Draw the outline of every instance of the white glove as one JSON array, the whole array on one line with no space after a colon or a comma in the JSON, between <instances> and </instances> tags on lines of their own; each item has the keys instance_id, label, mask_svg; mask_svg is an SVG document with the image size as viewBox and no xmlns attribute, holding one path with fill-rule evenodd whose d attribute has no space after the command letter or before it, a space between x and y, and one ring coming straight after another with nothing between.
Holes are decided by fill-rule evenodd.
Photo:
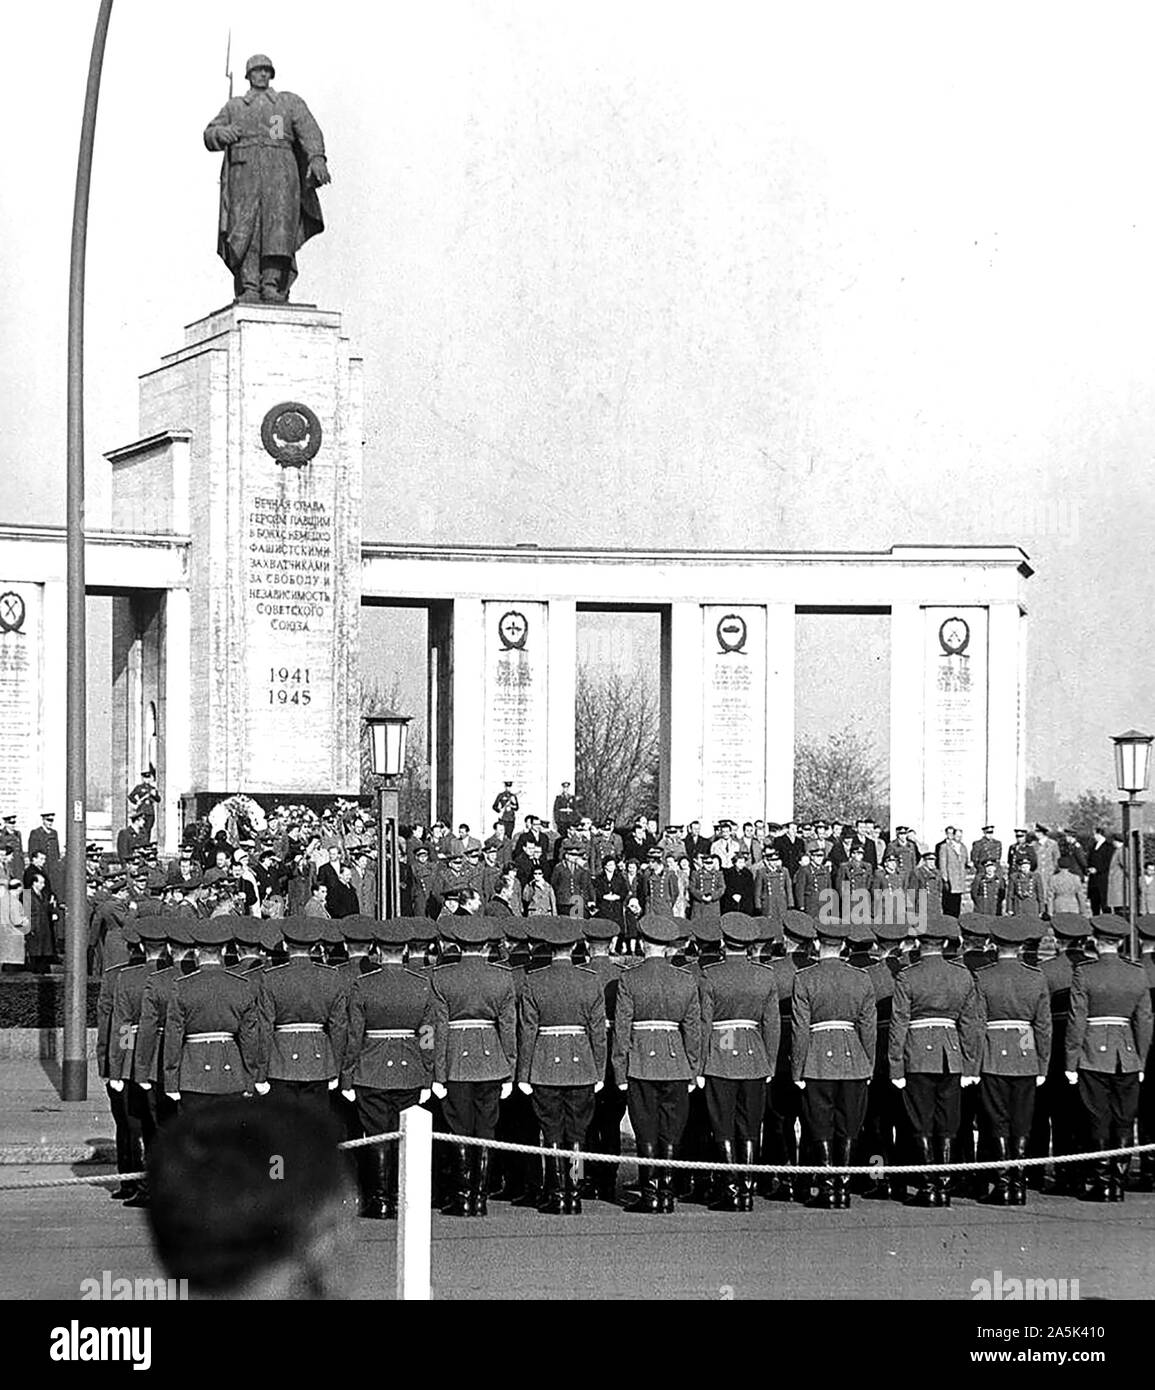
<instances>
[{"instance_id":1,"label":"white glove","mask_svg":"<svg viewBox=\"0 0 1155 1390\"><path fill-rule=\"evenodd\" d=\"M800 1090L805 1090L806 1086L805 1080L796 1080L794 1083L796 1087Z\"/></svg>"},{"instance_id":2,"label":"white glove","mask_svg":"<svg viewBox=\"0 0 1155 1390\"><path fill-rule=\"evenodd\" d=\"M425 1104L430 1100L432 1093L431 1088L421 1088L419 1095L419 1104Z\"/></svg>"},{"instance_id":3,"label":"white glove","mask_svg":"<svg viewBox=\"0 0 1155 1390\"><path fill-rule=\"evenodd\" d=\"M255 1093L261 1096L267 1095L271 1089L270 1083L266 1081L264 1082L258 1082L254 1084Z\"/></svg>"},{"instance_id":4,"label":"white glove","mask_svg":"<svg viewBox=\"0 0 1155 1390\"><path fill-rule=\"evenodd\" d=\"M109 1088L115 1092L123 1092L125 1083L122 1079L109 1079L107 1085L108 1083Z\"/></svg>"},{"instance_id":5,"label":"white glove","mask_svg":"<svg viewBox=\"0 0 1155 1390\"><path fill-rule=\"evenodd\" d=\"M142 1082L137 1084L142 1091L150 1091L152 1088L152 1083L148 1082Z\"/></svg>"},{"instance_id":6,"label":"white glove","mask_svg":"<svg viewBox=\"0 0 1155 1390\"><path fill-rule=\"evenodd\" d=\"M1074 1085L1078 1083L1078 1075L1077 1071L1066 1071L1064 1074L1069 1084Z\"/></svg>"},{"instance_id":7,"label":"white glove","mask_svg":"<svg viewBox=\"0 0 1155 1390\"><path fill-rule=\"evenodd\" d=\"M619 1091L623 1092L628 1091L628 1083L620 1083L618 1086Z\"/></svg>"},{"instance_id":8,"label":"white glove","mask_svg":"<svg viewBox=\"0 0 1155 1390\"><path fill-rule=\"evenodd\" d=\"M604 1081L599 1081L595 1083L593 1088L594 1094L598 1094L604 1087Z\"/></svg>"},{"instance_id":9,"label":"white glove","mask_svg":"<svg viewBox=\"0 0 1155 1390\"><path fill-rule=\"evenodd\" d=\"M351 1103L356 1100L356 1092L354 1088L351 1087L346 1089L342 1089L341 1094L345 1100Z\"/></svg>"},{"instance_id":10,"label":"white glove","mask_svg":"<svg viewBox=\"0 0 1155 1390\"><path fill-rule=\"evenodd\" d=\"M892 1078L891 1083L895 1088L901 1091L906 1088L907 1082L905 1077L901 1077L897 1078Z\"/></svg>"},{"instance_id":11,"label":"white glove","mask_svg":"<svg viewBox=\"0 0 1155 1390\"><path fill-rule=\"evenodd\" d=\"M181 1099L181 1093L179 1092L166 1092L166 1097L175 1102L179 1102Z\"/></svg>"},{"instance_id":12,"label":"white glove","mask_svg":"<svg viewBox=\"0 0 1155 1390\"><path fill-rule=\"evenodd\" d=\"M1036 1088L1043 1086L1047 1078L1044 1074L1036 1077Z\"/></svg>"},{"instance_id":13,"label":"white glove","mask_svg":"<svg viewBox=\"0 0 1155 1390\"><path fill-rule=\"evenodd\" d=\"M696 1085L695 1081L688 1082L688 1092L692 1095L696 1089Z\"/></svg>"},{"instance_id":14,"label":"white glove","mask_svg":"<svg viewBox=\"0 0 1155 1390\"><path fill-rule=\"evenodd\" d=\"M517 1082L518 1088L523 1094L528 1096L533 1094L533 1088L531 1084L527 1082Z\"/></svg>"},{"instance_id":15,"label":"white glove","mask_svg":"<svg viewBox=\"0 0 1155 1390\"><path fill-rule=\"evenodd\" d=\"M1145 1074L1142 1070L1138 1074L1140 1084L1143 1084L1145 1080Z\"/></svg>"},{"instance_id":16,"label":"white glove","mask_svg":"<svg viewBox=\"0 0 1155 1390\"><path fill-rule=\"evenodd\" d=\"M704 1088L705 1084L705 1079L704 1075L700 1075L695 1078L695 1084L698 1089Z\"/></svg>"},{"instance_id":17,"label":"white glove","mask_svg":"<svg viewBox=\"0 0 1155 1390\"><path fill-rule=\"evenodd\" d=\"M501 1084L500 1098L502 1101L509 1099L512 1094L513 1089L513 1085L512 1081L506 1081Z\"/></svg>"},{"instance_id":18,"label":"white glove","mask_svg":"<svg viewBox=\"0 0 1155 1390\"><path fill-rule=\"evenodd\" d=\"M977 1085L980 1079L978 1075L963 1075L961 1079L961 1086L965 1088L970 1086Z\"/></svg>"},{"instance_id":19,"label":"white glove","mask_svg":"<svg viewBox=\"0 0 1155 1390\"><path fill-rule=\"evenodd\" d=\"M440 1100L444 1100L447 1095L447 1089L444 1084L437 1082L433 1082L431 1086L432 1095Z\"/></svg>"}]
</instances>

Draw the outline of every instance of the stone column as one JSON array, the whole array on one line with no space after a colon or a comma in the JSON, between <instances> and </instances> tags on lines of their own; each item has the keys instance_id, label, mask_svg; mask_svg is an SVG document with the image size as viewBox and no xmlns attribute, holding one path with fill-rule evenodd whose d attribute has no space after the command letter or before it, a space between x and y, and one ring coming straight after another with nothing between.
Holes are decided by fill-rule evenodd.
<instances>
[{"instance_id":1,"label":"stone column","mask_svg":"<svg viewBox=\"0 0 1155 1390\"><path fill-rule=\"evenodd\" d=\"M40 810L55 809L62 854L71 836L73 808L66 806L66 730L67 602L66 585L62 582L52 581L43 584L41 610L42 695L41 706L41 783L38 792L43 805L36 808L37 819L21 825L26 839L29 826L39 823Z\"/></svg>"},{"instance_id":2,"label":"stone column","mask_svg":"<svg viewBox=\"0 0 1155 1390\"><path fill-rule=\"evenodd\" d=\"M987 786L986 819L996 825L996 832L1005 844L1013 840L1013 829L1023 823L1025 792L1021 776L1023 737L1021 724L1022 700L1020 677L1025 639L1026 618L1017 603L999 603L989 607L989 640Z\"/></svg>"},{"instance_id":3,"label":"stone column","mask_svg":"<svg viewBox=\"0 0 1155 1390\"><path fill-rule=\"evenodd\" d=\"M453 603L452 630L452 763L453 769L451 830L455 833L462 820L475 828L486 823L482 811L486 789L484 785L484 748L486 685L486 642L484 606L480 599L455 599Z\"/></svg>"},{"instance_id":4,"label":"stone column","mask_svg":"<svg viewBox=\"0 0 1155 1390\"><path fill-rule=\"evenodd\" d=\"M662 663L669 671L668 705L669 747L668 790L670 821L687 824L702 817L702 606L694 602L677 602L670 605L667 618L663 618L663 643L668 646L669 660Z\"/></svg>"},{"instance_id":5,"label":"stone column","mask_svg":"<svg viewBox=\"0 0 1155 1390\"><path fill-rule=\"evenodd\" d=\"M192 785L188 731L193 723L189 695L192 642L190 597L188 589L174 589L167 592L164 610L161 711L160 716L158 784L162 799L158 808L157 843L161 853L174 854L179 850L181 831L180 798Z\"/></svg>"},{"instance_id":6,"label":"stone column","mask_svg":"<svg viewBox=\"0 0 1155 1390\"><path fill-rule=\"evenodd\" d=\"M934 846L942 836L942 826L927 825L924 797L924 768L923 745L925 690L925 622L921 606L916 603L899 603L891 606L890 635L890 731L889 764L891 829L898 824L911 824L923 846Z\"/></svg>"}]
</instances>

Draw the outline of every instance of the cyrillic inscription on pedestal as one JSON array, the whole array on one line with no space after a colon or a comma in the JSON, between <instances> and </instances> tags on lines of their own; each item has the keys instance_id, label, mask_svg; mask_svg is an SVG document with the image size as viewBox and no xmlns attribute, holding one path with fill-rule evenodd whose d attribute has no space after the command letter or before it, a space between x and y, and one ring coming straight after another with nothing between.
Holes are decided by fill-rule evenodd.
<instances>
[{"instance_id":1,"label":"cyrillic inscription on pedestal","mask_svg":"<svg viewBox=\"0 0 1155 1390\"><path fill-rule=\"evenodd\" d=\"M766 755L766 610L761 607L703 606L703 730L702 807L705 818L761 816L764 812Z\"/></svg>"},{"instance_id":2,"label":"cyrillic inscription on pedestal","mask_svg":"<svg viewBox=\"0 0 1155 1390\"><path fill-rule=\"evenodd\" d=\"M246 785L262 787L282 785L289 768L297 787L326 789L331 776L331 754L327 738L317 734L330 728L333 712L334 583L335 550L331 508L317 494L319 475L311 470L279 469L269 460L276 477L254 482L245 507L245 633L247 652L248 725Z\"/></svg>"},{"instance_id":3,"label":"cyrillic inscription on pedestal","mask_svg":"<svg viewBox=\"0 0 1155 1390\"><path fill-rule=\"evenodd\" d=\"M21 828L24 833L42 808L33 804L41 785L40 744L40 589L37 585L0 581L0 806L19 815Z\"/></svg>"},{"instance_id":4,"label":"cyrillic inscription on pedestal","mask_svg":"<svg viewBox=\"0 0 1155 1390\"><path fill-rule=\"evenodd\" d=\"M927 824L922 827L925 838L937 839L947 824L956 825L966 834L976 833L986 815L987 705L987 612L985 608L925 608L925 803ZM891 734L901 738L901 730Z\"/></svg>"},{"instance_id":5,"label":"cyrillic inscription on pedestal","mask_svg":"<svg viewBox=\"0 0 1155 1390\"><path fill-rule=\"evenodd\" d=\"M541 602L484 602L483 606L485 635L484 756L484 786L489 797L501 790L505 780L511 780L523 811L547 817L548 691L548 605Z\"/></svg>"}]
</instances>

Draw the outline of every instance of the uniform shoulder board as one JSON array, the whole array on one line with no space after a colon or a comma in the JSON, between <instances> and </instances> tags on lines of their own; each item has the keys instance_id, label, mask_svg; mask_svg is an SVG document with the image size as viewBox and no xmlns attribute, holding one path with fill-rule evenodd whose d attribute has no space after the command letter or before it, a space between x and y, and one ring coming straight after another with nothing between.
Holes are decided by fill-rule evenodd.
<instances>
[{"instance_id":1,"label":"uniform shoulder board","mask_svg":"<svg viewBox=\"0 0 1155 1390\"><path fill-rule=\"evenodd\" d=\"M318 968L329 971L334 972L338 971L339 967L337 964L331 964L327 962L313 962Z\"/></svg>"},{"instance_id":2,"label":"uniform shoulder board","mask_svg":"<svg viewBox=\"0 0 1155 1390\"><path fill-rule=\"evenodd\" d=\"M264 973L268 974L287 967L290 961L283 961L276 964L270 964L265 967Z\"/></svg>"},{"instance_id":3,"label":"uniform shoulder board","mask_svg":"<svg viewBox=\"0 0 1155 1390\"><path fill-rule=\"evenodd\" d=\"M589 966L584 965L582 966L575 966L574 968L585 974L597 977L597 972L590 968Z\"/></svg>"},{"instance_id":4,"label":"uniform shoulder board","mask_svg":"<svg viewBox=\"0 0 1155 1390\"><path fill-rule=\"evenodd\" d=\"M1043 973L1040 966L1030 964L1024 961L1025 962L1021 962L1027 969L1037 973Z\"/></svg>"},{"instance_id":5,"label":"uniform shoulder board","mask_svg":"<svg viewBox=\"0 0 1155 1390\"><path fill-rule=\"evenodd\" d=\"M967 968L964 961L960 958L948 959L948 964L960 969L966 970Z\"/></svg>"},{"instance_id":6,"label":"uniform shoulder board","mask_svg":"<svg viewBox=\"0 0 1155 1390\"><path fill-rule=\"evenodd\" d=\"M1145 971L1145 968L1141 961L1133 961L1120 956L1117 958L1126 964L1134 968Z\"/></svg>"},{"instance_id":7,"label":"uniform shoulder board","mask_svg":"<svg viewBox=\"0 0 1155 1390\"><path fill-rule=\"evenodd\" d=\"M760 969L773 973L773 963L768 961L753 960L748 963Z\"/></svg>"},{"instance_id":8,"label":"uniform shoulder board","mask_svg":"<svg viewBox=\"0 0 1155 1390\"><path fill-rule=\"evenodd\" d=\"M403 968L405 973L416 979L427 982L429 978L427 971L423 968L416 968L406 964ZM381 967L378 966L371 970L363 973L360 978L381 973Z\"/></svg>"},{"instance_id":9,"label":"uniform shoulder board","mask_svg":"<svg viewBox=\"0 0 1155 1390\"><path fill-rule=\"evenodd\" d=\"M490 967L512 973L517 968L505 962L487 962ZM527 970L525 973L529 973Z\"/></svg>"},{"instance_id":10,"label":"uniform shoulder board","mask_svg":"<svg viewBox=\"0 0 1155 1390\"><path fill-rule=\"evenodd\" d=\"M975 972L977 974L989 969L993 966L999 964L999 960L991 960L979 966Z\"/></svg>"},{"instance_id":11,"label":"uniform shoulder board","mask_svg":"<svg viewBox=\"0 0 1155 1390\"><path fill-rule=\"evenodd\" d=\"M816 961L810 961L805 964L795 966L795 970L796 974L801 974L806 972L819 962Z\"/></svg>"},{"instance_id":12,"label":"uniform shoulder board","mask_svg":"<svg viewBox=\"0 0 1155 1390\"><path fill-rule=\"evenodd\" d=\"M725 962L718 960L720 961L711 961L701 966L703 972L714 968L719 965L723 964Z\"/></svg>"},{"instance_id":13,"label":"uniform shoulder board","mask_svg":"<svg viewBox=\"0 0 1155 1390\"><path fill-rule=\"evenodd\" d=\"M231 968L226 970L225 973L230 976L246 983L251 983L251 977L247 973L240 970Z\"/></svg>"},{"instance_id":14,"label":"uniform shoulder board","mask_svg":"<svg viewBox=\"0 0 1155 1390\"><path fill-rule=\"evenodd\" d=\"M175 983L178 985L184 981L193 978L203 972L199 966L186 973L179 974Z\"/></svg>"}]
</instances>

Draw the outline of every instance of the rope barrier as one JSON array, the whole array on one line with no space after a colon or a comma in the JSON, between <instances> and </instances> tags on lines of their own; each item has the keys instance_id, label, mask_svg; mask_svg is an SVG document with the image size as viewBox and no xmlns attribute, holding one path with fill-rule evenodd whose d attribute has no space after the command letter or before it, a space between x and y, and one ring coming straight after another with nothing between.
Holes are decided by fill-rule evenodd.
<instances>
[{"instance_id":1,"label":"rope barrier","mask_svg":"<svg viewBox=\"0 0 1155 1390\"><path fill-rule=\"evenodd\" d=\"M489 1148L497 1151L575 1160L699 1172L760 1174L893 1177L979 1172L1089 1162L1155 1152L1155 1143L1084 1153L932 1165L833 1165L724 1163L706 1160L642 1158L636 1155L608 1154L524 1144L433 1131L432 1140L461 1146ZM0 1185L0 1192L61 1188L141 1181L147 1176L143 1173L112 1173L86 1177L34 1180ZM338 1147L345 1151L397 1141L402 1137L399 1130L342 1142Z\"/></svg>"}]
</instances>

